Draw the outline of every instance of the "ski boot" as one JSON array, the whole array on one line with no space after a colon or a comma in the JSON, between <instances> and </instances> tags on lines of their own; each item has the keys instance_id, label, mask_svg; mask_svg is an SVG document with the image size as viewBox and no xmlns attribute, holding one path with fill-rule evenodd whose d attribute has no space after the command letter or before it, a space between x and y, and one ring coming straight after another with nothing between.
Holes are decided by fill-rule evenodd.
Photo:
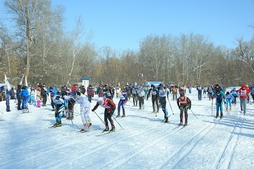
<instances>
[{"instance_id":1,"label":"ski boot","mask_svg":"<svg viewBox=\"0 0 254 169\"><path fill-rule=\"evenodd\" d=\"M115 126L111 126L113 127L111 128L110 132L114 132L115 130Z\"/></svg>"}]
</instances>

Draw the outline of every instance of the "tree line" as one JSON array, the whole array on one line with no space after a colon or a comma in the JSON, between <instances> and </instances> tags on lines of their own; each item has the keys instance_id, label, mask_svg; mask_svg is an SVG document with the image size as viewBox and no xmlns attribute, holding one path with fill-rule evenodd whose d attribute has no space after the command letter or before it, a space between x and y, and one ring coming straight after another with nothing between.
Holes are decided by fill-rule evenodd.
<instances>
[{"instance_id":1,"label":"tree line","mask_svg":"<svg viewBox=\"0 0 254 169\"><path fill-rule=\"evenodd\" d=\"M202 35L193 33L176 36L168 34L160 35L148 35L141 40L138 50L134 50L117 51L108 46L98 49L93 44L89 42L89 36L84 37L84 29L80 18L77 19L75 28L70 32L66 32L63 27L64 18L63 15L64 9L60 6L52 6L51 0L5 0L6 15L10 19L7 26L2 21L0 24L0 77L4 78L5 73L13 85L20 83L22 77L25 76L25 82L32 85L42 82L47 84L59 86L65 84L72 84L77 82L81 82L81 78L86 77L90 78L92 83L106 83L114 85L130 83L136 82L142 84L146 81L162 81L165 83L185 84L194 85L198 84L207 85L218 83L224 86L240 85L242 83L252 84L254 73L254 38L247 42L241 39L236 39L236 47L231 49L221 46L217 46Z\"/></svg>"}]
</instances>

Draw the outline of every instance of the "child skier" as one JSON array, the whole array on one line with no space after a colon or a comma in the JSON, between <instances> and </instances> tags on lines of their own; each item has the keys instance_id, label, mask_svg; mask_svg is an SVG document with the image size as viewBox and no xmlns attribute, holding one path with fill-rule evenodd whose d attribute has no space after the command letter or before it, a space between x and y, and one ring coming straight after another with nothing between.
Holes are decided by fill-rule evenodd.
<instances>
[{"instance_id":1,"label":"child skier","mask_svg":"<svg viewBox=\"0 0 254 169\"><path fill-rule=\"evenodd\" d=\"M55 103L55 115L56 123L52 126L55 127L61 127L62 125L61 119L62 117L62 112L64 109L65 108L64 101L61 97L59 92L54 96L53 101L54 105Z\"/></svg>"},{"instance_id":2,"label":"child skier","mask_svg":"<svg viewBox=\"0 0 254 169\"><path fill-rule=\"evenodd\" d=\"M92 125L91 120L89 116L90 110L90 100L89 102L85 95L81 95L81 91L80 93L78 90L77 95L76 103L80 104L80 114L83 125L83 127L80 131L80 132L84 132L89 131L89 130Z\"/></svg>"},{"instance_id":3,"label":"child skier","mask_svg":"<svg viewBox=\"0 0 254 169\"><path fill-rule=\"evenodd\" d=\"M225 97L226 105L226 111L231 111L232 109L232 103L234 99L234 97L231 93L227 92Z\"/></svg>"},{"instance_id":4,"label":"child skier","mask_svg":"<svg viewBox=\"0 0 254 169\"><path fill-rule=\"evenodd\" d=\"M108 121L110 122L111 126L112 127L110 131L115 131L115 127L114 123L112 119L112 117L116 108L116 105L115 104L111 99L107 98L99 97L97 102L93 109L92 110L94 113L95 111L98 107L100 105L105 108L104 115L105 128L106 127L103 131L104 132L109 131L109 128Z\"/></svg>"},{"instance_id":5,"label":"child skier","mask_svg":"<svg viewBox=\"0 0 254 169\"><path fill-rule=\"evenodd\" d=\"M180 96L177 100L177 104L180 110L180 121L179 125L183 125L183 112L185 117L185 122L184 126L186 126L188 123L188 109L191 109L191 100L186 96L185 95L182 91L180 94Z\"/></svg>"}]
</instances>

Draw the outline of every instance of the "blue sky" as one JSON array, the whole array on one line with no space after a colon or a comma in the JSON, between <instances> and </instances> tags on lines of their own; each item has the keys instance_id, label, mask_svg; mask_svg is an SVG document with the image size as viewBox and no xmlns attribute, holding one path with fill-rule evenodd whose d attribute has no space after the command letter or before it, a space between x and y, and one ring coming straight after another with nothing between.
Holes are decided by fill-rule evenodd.
<instances>
[{"instance_id":1,"label":"blue sky","mask_svg":"<svg viewBox=\"0 0 254 169\"><path fill-rule=\"evenodd\" d=\"M64 15L65 19L64 26L66 30L70 30L74 29L77 18L81 17L84 28L84 40L89 35L89 41L95 44L97 48L108 46L116 50L126 50L128 49L135 50L139 48L139 44L147 35L169 35L178 36L191 33L198 34L205 36L208 40L216 45L221 45L229 48L236 47L236 39L241 38L248 41L254 37L254 29L250 25L254 26L254 0L124 0L52 0L52 5L59 5L63 6L65 10ZM2 18L4 13L0 12ZM3 5L1 4L1 11Z\"/></svg>"}]
</instances>

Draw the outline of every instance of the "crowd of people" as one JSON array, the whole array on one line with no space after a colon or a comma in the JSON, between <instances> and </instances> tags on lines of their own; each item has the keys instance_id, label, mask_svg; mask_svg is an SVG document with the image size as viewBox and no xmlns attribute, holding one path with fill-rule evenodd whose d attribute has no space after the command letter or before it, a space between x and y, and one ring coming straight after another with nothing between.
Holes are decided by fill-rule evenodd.
<instances>
[{"instance_id":1,"label":"crowd of people","mask_svg":"<svg viewBox=\"0 0 254 169\"><path fill-rule=\"evenodd\" d=\"M6 112L10 111L9 99L16 99L17 109L23 111L23 113L29 113L29 104L38 107L38 108L46 106L49 101L53 111L55 111L55 123L52 127L62 127L62 118L66 118L68 120L73 120L74 115L74 104L80 104L80 114L83 125L80 131L82 132L89 131L92 125L91 117L89 116L90 110L95 113L99 105L105 108L104 115L104 121L105 127L104 131L115 131L114 118L112 118L115 111L117 110L116 118L126 116L125 105L127 101L132 102L134 107L138 107L140 110L144 109L144 101L149 99L151 96L151 102L153 110L153 113L158 113L161 108L164 114L164 123L168 123L169 119L169 116L167 104L168 101L170 106L169 95L172 95L173 101L176 101L178 107L180 112L179 125L188 126L188 110L190 110L192 102L190 98L186 96L187 90L190 94L193 89L191 86L170 85L169 87L162 83L157 86L153 85L149 86L135 85L125 85L118 88L117 90L110 85L105 84L94 87L90 84L86 89L84 85L73 84L69 89L65 84L58 89L54 86L47 87L45 83L40 83L35 87L30 87L18 85L17 84L16 97L13 97L13 92L6 90L6 102L9 101L6 105ZM254 85L250 87L244 84L238 89L234 88L230 91L226 91L223 87L218 84L207 86L197 85L196 89L198 92L198 101L202 100L202 95L206 95L209 100L215 100L216 110L215 118L223 118L223 105L224 103L227 111L232 111L232 104L236 104L237 97L240 97L240 105L241 111L245 116L246 112L246 104L250 99L249 93L254 101ZM92 99L94 95L98 95L97 102L92 109L91 106ZM119 97L117 105L114 101L114 97ZM120 115L122 110L122 116Z\"/></svg>"}]
</instances>

